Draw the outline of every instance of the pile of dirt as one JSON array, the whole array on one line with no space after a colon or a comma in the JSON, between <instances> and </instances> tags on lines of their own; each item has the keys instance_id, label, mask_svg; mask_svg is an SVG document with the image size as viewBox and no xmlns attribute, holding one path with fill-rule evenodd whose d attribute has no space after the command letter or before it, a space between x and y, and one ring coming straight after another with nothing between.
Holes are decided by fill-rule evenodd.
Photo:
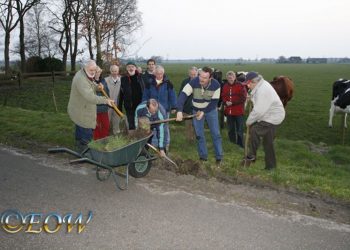
<instances>
[{"instance_id":1,"label":"pile of dirt","mask_svg":"<svg viewBox=\"0 0 350 250\"><path fill-rule=\"evenodd\" d=\"M177 166L168 162L164 160L158 161L155 162L155 166L160 169L164 169L175 173L179 175L191 175L195 176L199 178L203 178L207 179L210 176L206 169L197 161L196 161L189 159L184 160L179 157L174 156L170 154L170 158L175 162Z\"/></svg>"}]
</instances>

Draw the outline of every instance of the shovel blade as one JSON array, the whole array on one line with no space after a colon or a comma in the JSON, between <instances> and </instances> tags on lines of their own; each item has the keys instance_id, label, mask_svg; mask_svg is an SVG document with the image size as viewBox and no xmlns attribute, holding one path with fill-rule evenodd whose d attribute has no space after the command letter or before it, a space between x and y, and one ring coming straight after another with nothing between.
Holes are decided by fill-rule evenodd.
<instances>
[{"instance_id":1,"label":"shovel blade","mask_svg":"<svg viewBox=\"0 0 350 250\"><path fill-rule=\"evenodd\" d=\"M128 125L128 123L126 119L125 118L124 116L122 119L121 117L119 124L119 128L122 134L127 135L129 134Z\"/></svg>"}]
</instances>

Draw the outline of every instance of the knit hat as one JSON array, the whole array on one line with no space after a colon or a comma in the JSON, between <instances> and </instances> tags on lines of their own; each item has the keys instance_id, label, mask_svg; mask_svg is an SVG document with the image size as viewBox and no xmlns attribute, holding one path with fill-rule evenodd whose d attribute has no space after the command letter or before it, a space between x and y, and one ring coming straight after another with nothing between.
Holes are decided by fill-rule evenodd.
<instances>
[{"instance_id":1,"label":"knit hat","mask_svg":"<svg viewBox=\"0 0 350 250\"><path fill-rule=\"evenodd\" d=\"M136 62L130 61L126 64L126 66L131 65L135 66L136 67L137 67L135 63Z\"/></svg>"},{"instance_id":2,"label":"knit hat","mask_svg":"<svg viewBox=\"0 0 350 250\"><path fill-rule=\"evenodd\" d=\"M260 75L256 72L251 71L253 72L248 72L248 74L246 76L245 80L246 82L255 78L259 76Z\"/></svg>"}]
</instances>

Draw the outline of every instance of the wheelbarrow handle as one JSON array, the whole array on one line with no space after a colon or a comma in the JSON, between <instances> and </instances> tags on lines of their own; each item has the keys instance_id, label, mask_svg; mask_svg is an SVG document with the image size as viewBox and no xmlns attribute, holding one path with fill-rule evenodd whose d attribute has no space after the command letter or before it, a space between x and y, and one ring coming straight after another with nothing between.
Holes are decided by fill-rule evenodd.
<instances>
[{"instance_id":1,"label":"wheelbarrow handle","mask_svg":"<svg viewBox=\"0 0 350 250\"><path fill-rule=\"evenodd\" d=\"M119 116L122 118L124 117L124 114L119 110L117 106L116 106L113 102L112 107L114 110L118 115ZM110 98L109 97L103 88L101 91L106 98Z\"/></svg>"},{"instance_id":2,"label":"wheelbarrow handle","mask_svg":"<svg viewBox=\"0 0 350 250\"><path fill-rule=\"evenodd\" d=\"M148 123L151 125L157 124L164 123L172 121L175 121L176 119L176 117L172 118L170 118L162 120L160 120ZM194 115L184 116L183 119L190 119L197 116L197 114L192 114Z\"/></svg>"}]
</instances>

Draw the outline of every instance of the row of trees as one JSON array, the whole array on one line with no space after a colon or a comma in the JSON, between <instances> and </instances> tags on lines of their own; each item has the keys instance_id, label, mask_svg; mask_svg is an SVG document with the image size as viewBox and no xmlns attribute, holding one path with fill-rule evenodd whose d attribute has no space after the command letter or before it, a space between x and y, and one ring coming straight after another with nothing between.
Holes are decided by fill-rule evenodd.
<instances>
[{"instance_id":1,"label":"row of trees","mask_svg":"<svg viewBox=\"0 0 350 250\"><path fill-rule=\"evenodd\" d=\"M1 0L0 7L0 23L4 32L4 51L5 71L7 75L10 73L10 52L11 36L18 27L19 31L19 42L14 47L14 53L19 53L20 57L20 68L22 72L26 72L26 57L56 57L61 59L65 68L69 58L72 71L76 69L76 61L78 55L85 52L81 47L80 43L85 41L87 45L89 57L96 60L98 65L102 65L103 61L107 61L111 62L118 59L118 55L122 55L125 51L125 48L132 43L131 34L141 26L141 14L137 9L136 0L59 0L55 1L33 0Z\"/></svg>"}]
</instances>

